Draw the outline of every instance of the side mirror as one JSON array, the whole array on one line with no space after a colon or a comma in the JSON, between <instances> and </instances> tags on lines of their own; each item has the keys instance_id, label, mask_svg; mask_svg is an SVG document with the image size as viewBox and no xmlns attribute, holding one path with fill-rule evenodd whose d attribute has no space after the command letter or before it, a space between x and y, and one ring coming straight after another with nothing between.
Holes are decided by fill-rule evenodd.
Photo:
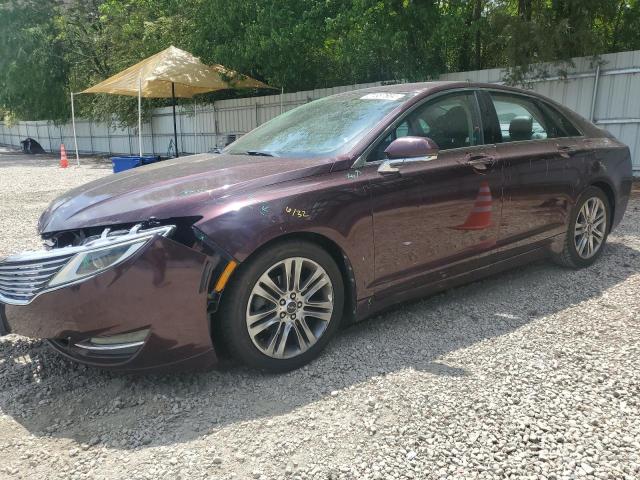
<instances>
[{"instance_id":1,"label":"side mirror","mask_svg":"<svg viewBox=\"0 0 640 480\"><path fill-rule=\"evenodd\" d=\"M388 160L381 165L378 170L379 173L395 173L399 172L398 166L406 163L428 161L434 160L438 156L439 147L432 139L424 137L407 136L398 138L391 143L385 150Z\"/></svg>"}]
</instances>

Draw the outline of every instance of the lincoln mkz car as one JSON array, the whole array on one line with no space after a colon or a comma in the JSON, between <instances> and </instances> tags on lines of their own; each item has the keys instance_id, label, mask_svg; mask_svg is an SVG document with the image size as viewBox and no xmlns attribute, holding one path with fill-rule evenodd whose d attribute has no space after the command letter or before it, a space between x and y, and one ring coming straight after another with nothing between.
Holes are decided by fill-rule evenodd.
<instances>
[{"instance_id":1,"label":"lincoln mkz car","mask_svg":"<svg viewBox=\"0 0 640 480\"><path fill-rule=\"evenodd\" d=\"M161 162L96 180L55 199L42 215L38 227L46 249L9 256L0 263L0 332L48 339L53 348L71 359L95 366L124 370L212 367L223 352L253 367L275 371L295 369L317 356L342 325L362 319L393 305L545 257L571 268L589 267L602 253L609 233L622 219L630 195L632 174L629 149L610 134L560 105L532 92L487 84L436 82L375 87L323 98L284 113L235 141L219 154L203 154Z\"/></svg>"}]
</instances>

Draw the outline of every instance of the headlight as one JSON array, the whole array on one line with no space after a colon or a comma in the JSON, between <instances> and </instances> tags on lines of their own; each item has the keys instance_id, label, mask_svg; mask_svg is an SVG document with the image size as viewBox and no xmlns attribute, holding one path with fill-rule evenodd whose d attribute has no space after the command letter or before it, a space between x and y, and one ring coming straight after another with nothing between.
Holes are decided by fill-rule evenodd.
<instances>
[{"instance_id":1,"label":"headlight","mask_svg":"<svg viewBox=\"0 0 640 480\"><path fill-rule=\"evenodd\" d=\"M137 241L114 245L78 253L57 273L49 283L47 287L53 287L77 281L83 278L95 275L122 262L133 255L137 251L148 242L152 238L148 237Z\"/></svg>"},{"instance_id":2,"label":"headlight","mask_svg":"<svg viewBox=\"0 0 640 480\"><path fill-rule=\"evenodd\" d=\"M0 261L0 277L6 277L8 281L0 282L0 298L2 303L14 305L26 305L39 295L62 286L73 284L90 278L125 261L158 236L169 237L176 229L176 225L168 225L144 228L141 223L130 228L112 231L109 227L103 229L101 234L89 237L80 245L66 246L39 251L23 252L19 254L11 255Z\"/></svg>"}]
</instances>

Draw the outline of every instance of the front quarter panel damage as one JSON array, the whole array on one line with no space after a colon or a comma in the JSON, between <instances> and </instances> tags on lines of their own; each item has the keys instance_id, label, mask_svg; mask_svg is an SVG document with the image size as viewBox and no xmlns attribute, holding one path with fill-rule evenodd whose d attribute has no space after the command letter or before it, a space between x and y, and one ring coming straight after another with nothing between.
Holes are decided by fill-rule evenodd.
<instances>
[{"instance_id":1,"label":"front quarter panel damage","mask_svg":"<svg viewBox=\"0 0 640 480\"><path fill-rule=\"evenodd\" d=\"M207 313L207 291L202 276L207 270L208 257L170 239L158 237L140 253L114 268L81 283L42 294L25 306L5 305L6 320L10 331L24 336L64 340L70 347L95 336L105 336L149 328L150 334L143 347L135 356L118 365L103 365L100 360L82 356L82 352L70 348L62 353L84 363L114 367L125 370L139 370L188 364L193 359L193 367L211 367L216 360L212 344Z\"/></svg>"},{"instance_id":2,"label":"front quarter panel damage","mask_svg":"<svg viewBox=\"0 0 640 480\"><path fill-rule=\"evenodd\" d=\"M373 243L368 181L364 177L349 175L344 170L293 182L287 182L258 190L249 195L241 195L213 208L195 226L201 230L217 245L238 261L243 262L254 252L266 243L288 235L310 233L319 235L336 244L347 257L352 266L359 295L366 295L373 271Z\"/></svg>"}]
</instances>

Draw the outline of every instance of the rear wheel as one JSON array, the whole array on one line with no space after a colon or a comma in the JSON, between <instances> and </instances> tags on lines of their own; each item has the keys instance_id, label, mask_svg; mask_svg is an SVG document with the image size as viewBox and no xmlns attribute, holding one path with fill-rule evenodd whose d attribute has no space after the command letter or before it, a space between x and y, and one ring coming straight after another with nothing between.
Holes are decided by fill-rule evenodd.
<instances>
[{"instance_id":1,"label":"rear wheel","mask_svg":"<svg viewBox=\"0 0 640 480\"><path fill-rule=\"evenodd\" d=\"M309 362L319 354L339 327L343 311L344 299L343 282L340 271L334 260L326 251L314 244L300 241L287 241L264 250L239 268L224 296L219 318L223 340L233 356L251 366L272 371L285 371L297 368Z\"/></svg>"},{"instance_id":2,"label":"rear wheel","mask_svg":"<svg viewBox=\"0 0 640 480\"><path fill-rule=\"evenodd\" d=\"M579 198L572 212L563 250L556 258L557 262L564 266L575 268L581 268L591 265L602 253L607 239L610 226L610 207L608 199L602 190L596 187L588 187Z\"/></svg>"}]
</instances>

